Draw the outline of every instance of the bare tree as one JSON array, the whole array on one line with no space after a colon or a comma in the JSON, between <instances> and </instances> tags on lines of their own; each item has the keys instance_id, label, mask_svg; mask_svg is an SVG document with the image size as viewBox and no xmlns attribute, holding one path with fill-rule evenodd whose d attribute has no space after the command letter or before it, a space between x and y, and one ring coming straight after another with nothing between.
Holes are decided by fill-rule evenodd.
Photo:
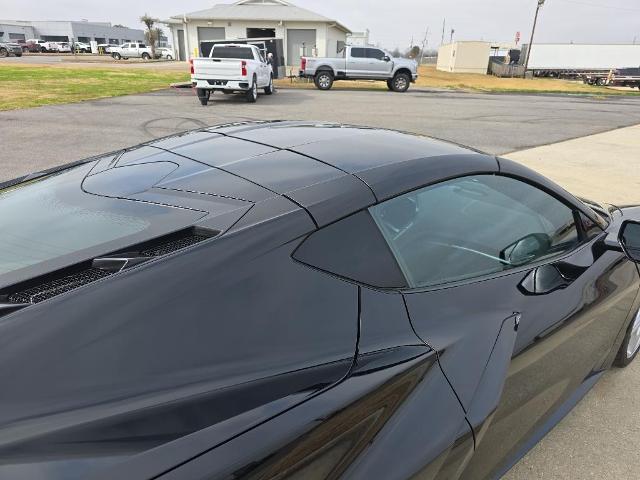
<instances>
[{"instance_id":1,"label":"bare tree","mask_svg":"<svg viewBox=\"0 0 640 480\"><path fill-rule=\"evenodd\" d=\"M159 39L158 32L160 29L153 27L158 21L158 19L152 17L145 13L141 18L140 16L140 22L146 26L147 30L145 34L146 39L150 46L151 50L151 54L152 58L155 58L155 49L156 43Z\"/></svg>"},{"instance_id":2,"label":"bare tree","mask_svg":"<svg viewBox=\"0 0 640 480\"><path fill-rule=\"evenodd\" d=\"M415 59L419 57L421 53L421 48L418 46L413 46L406 52L405 56L411 59Z\"/></svg>"}]
</instances>

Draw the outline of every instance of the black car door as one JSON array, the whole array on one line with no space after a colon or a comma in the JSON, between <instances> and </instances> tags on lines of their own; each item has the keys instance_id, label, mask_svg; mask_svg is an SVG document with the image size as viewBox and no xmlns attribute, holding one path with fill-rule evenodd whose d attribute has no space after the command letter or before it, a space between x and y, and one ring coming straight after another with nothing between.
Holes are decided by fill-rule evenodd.
<instances>
[{"instance_id":1,"label":"black car door","mask_svg":"<svg viewBox=\"0 0 640 480\"><path fill-rule=\"evenodd\" d=\"M476 435L476 451L462 477L478 479L497 475L523 454L533 441L557 421L554 415L561 411L605 369L616 338L624 326L638 290L638 277L634 266L622 254L602 248L603 231L574 205L522 180L498 175L476 175L450 180L400 196L371 208L372 214L388 242L411 286L403 295L417 335L439 352L441 366L458 395Z\"/></svg>"}]
</instances>

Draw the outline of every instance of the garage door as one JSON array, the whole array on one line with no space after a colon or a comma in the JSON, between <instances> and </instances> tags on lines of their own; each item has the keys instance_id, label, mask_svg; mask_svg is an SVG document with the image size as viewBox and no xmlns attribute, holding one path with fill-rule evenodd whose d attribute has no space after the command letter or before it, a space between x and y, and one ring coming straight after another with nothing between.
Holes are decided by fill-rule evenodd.
<instances>
[{"instance_id":1,"label":"garage door","mask_svg":"<svg viewBox=\"0 0 640 480\"><path fill-rule=\"evenodd\" d=\"M300 63L300 49L304 46L306 56L311 56L313 47L316 47L316 29L287 29L287 57L286 61L288 66L298 66Z\"/></svg>"}]
</instances>

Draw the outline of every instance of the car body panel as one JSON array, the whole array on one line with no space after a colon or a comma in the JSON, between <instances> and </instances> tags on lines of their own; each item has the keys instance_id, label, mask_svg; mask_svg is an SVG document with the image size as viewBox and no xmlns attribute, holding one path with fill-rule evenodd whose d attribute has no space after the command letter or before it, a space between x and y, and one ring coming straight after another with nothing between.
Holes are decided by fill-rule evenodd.
<instances>
[{"instance_id":1,"label":"car body panel","mask_svg":"<svg viewBox=\"0 0 640 480\"><path fill-rule=\"evenodd\" d=\"M613 208L607 213L580 201L549 181L520 165L437 140L390 131L315 122L232 123L177 135L3 183L0 189L49 178L68 179L69 193L94 202L120 202L153 209L167 209L184 219L159 236L188 227L209 229L212 236L36 303L5 309L6 276L0 276L0 440L0 478L101 479L333 478L444 479L493 478L502 474L569 410L611 364L640 302L639 270L622 252L616 236L624 220L640 220L640 207ZM369 228L378 228L366 209L390 198L440 181L473 174L502 175L522 180L550 194L600 225L604 231L563 256L480 278L427 288L408 288L405 283L380 287L298 259L294 254L307 239L335 230L349 236L325 253L340 262L339 249L370 230L336 228L355 218L370 217ZM116 244L41 267L43 277L108 254L127 255L127 245ZM561 287L544 289L544 271L550 267L564 273ZM447 210L435 204L434 214Z\"/></svg>"}]
</instances>

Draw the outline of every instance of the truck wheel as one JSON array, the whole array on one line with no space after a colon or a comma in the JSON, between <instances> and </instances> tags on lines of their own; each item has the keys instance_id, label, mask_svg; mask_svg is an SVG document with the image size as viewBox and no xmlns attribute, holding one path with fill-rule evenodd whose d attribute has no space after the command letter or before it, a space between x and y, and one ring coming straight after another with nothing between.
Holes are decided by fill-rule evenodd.
<instances>
[{"instance_id":1,"label":"truck wheel","mask_svg":"<svg viewBox=\"0 0 640 480\"><path fill-rule=\"evenodd\" d=\"M144 60L149 60L151 58L149 54L145 52L145 53L142 54L141 58Z\"/></svg>"},{"instance_id":2,"label":"truck wheel","mask_svg":"<svg viewBox=\"0 0 640 480\"><path fill-rule=\"evenodd\" d=\"M41 47L41 53L46 53L47 51L48 50L44 47Z\"/></svg>"},{"instance_id":3,"label":"truck wheel","mask_svg":"<svg viewBox=\"0 0 640 480\"><path fill-rule=\"evenodd\" d=\"M321 71L315 75L314 79L314 83L317 88L321 90L330 90L332 87L334 81L334 77L331 71Z\"/></svg>"},{"instance_id":4,"label":"truck wheel","mask_svg":"<svg viewBox=\"0 0 640 480\"><path fill-rule=\"evenodd\" d=\"M596 85L601 86L605 86L606 84L606 79L604 78L598 78L596 82Z\"/></svg>"},{"instance_id":5,"label":"truck wheel","mask_svg":"<svg viewBox=\"0 0 640 480\"><path fill-rule=\"evenodd\" d=\"M392 82L392 87L393 91L401 93L407 91L409 87L411 79L408 74L404 73L398 73L393 77Z\"/></svg>"},{"instance_id":6,"label":"truck wheel","mask_svg":"<svg viewBox=\"0 0 640 480\"><path fill-rule=\"evenodd\" d=\"M8 56L8 51L4 48L0 48L0 58L3 58Z\"/></svg>"},{"instance_id":7,"label":"truck wheel","mask_svg":"<svg viewBox=\"0 0 640 480\"><path fill-rule=\"evenodd\" d=\"M257 99L258 94L257 79L255 75L254 74L253 81L251 87L247 92L246 94L246 98L249 103L255 103Z\"/></svg>"},{"instance_id":8,"label":"truck wheel","mask_svg":"<svg viewBox=\"0 0 640 480\"><path fill-rule=\"evenodd\" d=\"M392 79L388 79L387 81L386 79L386 83L389 90L392 91L394 90L393 86Z\"/></svg>"},{"instance_id":9,"label":"truck wheel","mask_svg":"<svg viewBox=\"0 0 640 480\"><path fill-rule=\"evenodd\" d=\"M204 89L196 89L196 93L200 102L202 106L206 106L208 103L210 97L210 93L208 90Z\"/></svg>"},{"instance_id":10,"label":"truck wheel","mask_svg":"<svg viewBox=\"0 0 640 480\"><path fill-rule=\"evenodd\" d=\"M120 54L116 52L117 53L113 53L112 56L115 60L121 60L121 58L122 58Z\"/></svg>"},{"instance_id":11,"label":"truck wheel","mask_svg":"<svg viewBox=\"0 0 640 480\"><path fill-rule=\"evenodd\" d=\"M28 47L22 47L23 54L24 53L28 53L29 49L28 51Z\"/></svg>"},{"instance_id":12,"label":"truck wheel","mask_svg":"<svg viewBox=\"0 0 640 480\"><path fill-rule=\"evenodd\" d=\"M21 57L22 55L22 53L16 53L15 56L17 57Z\"/></svg>"},{"instance_id":13,"label":"truck wheel","mask_svg":"<svg viewBox=\"0 0 640 480\"><path fill-rule=\"evenodd\" d=\"M270 76L269 84L268 86L264 88L264 92L266 95L270 95L274 93L273 78L273 76Z\"/></svg>"}]
</instances>

